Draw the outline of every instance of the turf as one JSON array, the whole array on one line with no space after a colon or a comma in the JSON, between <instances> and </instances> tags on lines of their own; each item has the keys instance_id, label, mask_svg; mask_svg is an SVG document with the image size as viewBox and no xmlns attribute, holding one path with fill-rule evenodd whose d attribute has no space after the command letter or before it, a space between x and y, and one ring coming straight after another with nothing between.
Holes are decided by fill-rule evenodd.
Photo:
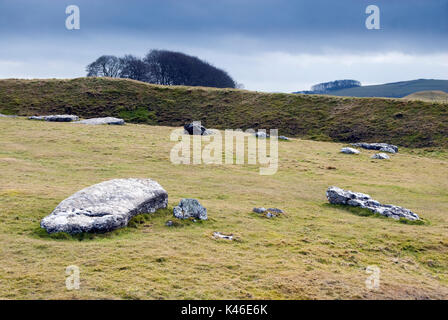
<instances>
[{"instance_id":1,"label":"turf","mask_svg":"<svg viewBox=\"0 0 448 320\"><path fill-rule=\"evenodd\" d=\"M345 144L296 139L279 143L279 171L273 176L261 176L256 165L175 165L170 162L170 150L176 144L169 139L172 127L131 124L123 126L90 126L32 121L21 118L0 118L0 241L2 245L0 271L0 299L248 299L362 299L405 299L448 298L448 155L445 149L429 152L422 149L403 148L390 161L370 160L371 151L364 151L358 156L340 154L339 149ZM157 180L169 192L169 208L150 215L139 216L126 228L106 234L74 236L63 235L49 236L39 226L40 220L51 212L59 202L82 188L110 178L145 177ZM414 225L329 205L325 197L325 189L331 185L370 194L375 199L409 208L425 219L425 224ZM171 209L183 197L197 198L208 210L209 220L201 223L187 221L170 228L165 226L166 220L173 219ZM373 264L381 269L380 287L379 291L370 291L365 287L366 268ZM81 281L79 290L67 291L65 268L70 265L79 265ZM286 211L285 215L275 219L263 218L250 211L256 206L277 207ZM212 235L215 231L236 236L238 241L215 240Z\"/></svg>"}]
</instances>

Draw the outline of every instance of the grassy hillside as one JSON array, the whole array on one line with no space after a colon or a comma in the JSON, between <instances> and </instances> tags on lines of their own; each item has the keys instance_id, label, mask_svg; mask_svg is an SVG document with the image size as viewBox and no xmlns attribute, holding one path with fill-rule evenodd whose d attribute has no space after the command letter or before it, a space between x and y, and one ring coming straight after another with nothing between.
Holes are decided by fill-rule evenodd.
<instances>
[{"instance_id":1,"label":"grassy hillside","mask_svg":"<svg viewBox=\"0 0 448 320\"><path fill-rule=\"evenodd\" d=\"M448 93L441 91L422 91L420 92L416 92L405 97L402 99L415 100L420 100L430 102L435 102L448 103Z\"/></svg>"},{"instance_id":2,"label":"grassy hillside","mask_svg":"<svg viewBox=\"0 0 448 320\"><path fill-rule=\"evenodd\" d=\"M436 90L441 91L448 92L448 80L419 79L419 80L406 81L377 85L364 86L352 88L333 91L329 94L337 96L367 97L381 97L400 98L419 91L432 91Z\"/></svg>"},{"instance_id":3,"label":"grassy hillside","mask_svg":"<svg viewBox=\"0 0 448 320\"><path fill-rule=\"evenodd\" d=\"M107 116L120 116L129 122L175 126L179 126L191 120L201 120L205 126L218 129L235 128L278 128L280 134L296 136L314 140L390 142L402 146L425 147L439 146L448 147L448 104L425 103L427 102L371 98L349 98L318 95L284 94L270 94L231 89L218 89L191 87L172 87L152 85L131 80L96 78L81 78L69 80L0 80L0 113L24 115L37 115L69 113L84 117Z\"/></svg>"},{"instance_id":4,"label":"grassy hillside","mask_svg":"<svg viewBox=\"0 0 448 320\"><path fill-rule=\"evenodd\" d=\"M5 173L0 175L0 241L1 245L0 299L79 299L83 298L98 299L268 299L361 299L407 299L448 298L448 155L445 150L435 154L419 149L403 149L389 161L370 160L370 150L354 156L339 153L340 143L293 140L279 143L279 170L274 176L260 176L256 165L173 165L169 160L171 147L176 143L168 139L173 128L131 124L126 126L87 126L68 123L50 123L31 121L21 118L0 118L0 172ZM156 179L168 192L170 209L177 204L182 197L196 197L208 209L209 221L187 224L182 227L168 228L163 223L172 218L170 210L134 220L130 227L107 234L80 238L56 238L46 235L39 227L40 220L52 211L60 201L82 188L109 179L126 177L144 177ZM328 205L324 191L330 184L367 193L382 202L406 206L428 221L426 225L408 225L390 219L360 216L358 212ZM76 264L80 269L80 290L68 291L65 286L65 267ZM284 209L288 215L273 220L262 218L251 212L254 206L277 207ZM381 273L379 292L366 289L366 266L379 266ZM230 242L211 238L214 231L234 234L240 241ZM210 91L198 90L194 94L210 94ZM149 87L156 92L171 89Z\"/></svg>"}]
</instances>

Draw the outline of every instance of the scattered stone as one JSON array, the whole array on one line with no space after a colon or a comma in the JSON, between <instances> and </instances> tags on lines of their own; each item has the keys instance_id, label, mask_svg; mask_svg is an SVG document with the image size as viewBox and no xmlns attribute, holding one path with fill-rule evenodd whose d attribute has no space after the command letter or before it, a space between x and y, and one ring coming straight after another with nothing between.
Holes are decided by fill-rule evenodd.
<instances>
[{"instance_id":1,"label":"scattered stone","mask_svg":"<svg viewBox=\"0 0 448 320\"><path fill-rule=\"evenodd\" d=\"M181 219L196 218L202 220L207 220L207 210L200 204L198 200L194 199L181 199L180 204L173 209L173 214L175 218Z\"/></svg>"},{"instance_id":2,"label":"scattered stone","mask_svg":"<svg viewBox=\"0 0 448 320\"><path fill-rule=\"evenodd\" d=\"M268 218L273 218L279 216L279 215L284 213L284 211L280 209L276 208L272 208L266 209L263 207L259 207L261 208L255 208L254 207L253 212L260 214L264 214L263 215Z\"/></svg>"},{"instance_id":3,"label":"scattered stone","mask_svg":"<svg viewBox=\"0 0 448 320\"><path fill-rule=\"evenodd\" d=\"M164 224L169 227L174 226L174 222L171 220L169 220Z\"/></svg>"},{"instance_id":4,"label":"scattered stone","mask_svg":"<svg viewBox=\"0 0 448 320\"><path fill-rule=\"evenodd\" d=\"M107 181L82 189L60 203L51 214L41 220L41 227L45 229L48 233L63 232L70 233L93 232L97 233L109 231L126 226L132 217L141 213L152 213L161 208L166 208L168 200L168 194L157 182L150 179L134 179L116 179Z\"/></svg>"},{"instance_id":5,"label":"scattered stone","mask_svg":"<svg viewBox=\"0 0 448 320\"><path fill-rule=\"evenodd\" d=\"M266 210L270 212L270 213L279 214L283 214L284 212L283 210L276 208L270 208Z\"/></svg>"},{"instance_id":6,"label":"scattered stone","mask_svg":"<svg viewBox=\"0 0 448 320\"><path fill-rule=\"evenodd\" d=\"M258 213L263 213L267 211L264 207L259 207L261 208L253 208L253 212Z\"/></svg>"},{"instance_id":7,"label":"scattered stone","mask_svg":"<svg viewBox=\"0 0 448 320\"><path fill-rule=\"evenodd\" d=\"M226 235L219 232L214 232L213 235L216 239L217 238L229 240L233 240L234 239L233 234L229 235Z\"/></svg>"},{"instance_id":8,"label":"scattered stone","mask_svg":"<svg viewBox=\"0 0 448 320\"><path fill-rule=\"evenodd\" d=\"M191 135L209 135L214 133L211 130L207 130L204 126L200 125L200 122L193 122L184 126L185 133Z\"/></svg>"},{"instance_id":9,"label":"scattered stone","mask_svg":"<svg viewBox=\"0 0 448 320\"><path fill-rule=\"evenodd\" d=\"M126 122L122 119L113 117L105 117L101 118L95 118L87 119L79 121L74 122L74 123L92 125L124 125L125 123Z\"/></svg>"},{"instance_id":10,"label":"scattered stone","mask_svg":"<svg viewBox=\"0 0 448 320\"><path fill-rule=\"evenodd\" d=\"M393 153L397 153L398 151L398 147L394 145L383 143L353 143L352 145L356 147L360 147L365 149L374 150L378 150Z\"/></svg>"},{"instance_id":11,"label":"scattered stone","mask_svg":"<svg viewBox=\"0 0 448 320\"><path fill-rule=\"evenodd\" d=\"M341 153L350 154L360 154L360 151L356 149L348 147L345 147L340 150Z\"/></svg>"},{"instance_id":12,"label":"scattered stone","mask_svg":"<svg viewBox=\"0 0 448 320\"><path fill-rule=\"evenodd\" d=\"M279 136L278 139L281 140L286 140L287 141L291 139L285 136Z\"/></svg>"},{"instance_id":13,"label":"scattered stone","mask_svg":"<svg viewBox=\"0 0 448 320\"><path fill-rule=\"evenodd\" d=\"M390 159L390 158L387 154L383 153L379 153L375 154L370 158L375 159Z\"/></svg>"},{"instance_id":14,"label":"scattered stone","mask_svg":"<svg viewBox=\"0 0 448 320\"><path fill-rule=\"evenodd\" d=\"M396 153L395 149L394 149L390 147L381 147L383 148L379 149L379 151L391 153Z\"/></svg>"},{"instance_id":15,"label":"scattered stone","mask_svg":"<svg viewBox=\"0 0 448 320\"><path fill-rule=\"evenodd\" d=\"M344 190L340 188L332 186L328 188L326 193L328 201L332 204L346 205L363 208L382 215L388 217L396 219L404 218L412 221L416 220L420 220L419 216L408 209L402 207L391 205L386 204L382 204L377 201L372 199L369 195L366 194L349 191Z\"/></svg>"},{"instance_id":16,"label":"scattered stone","mask_svg":"<svg viewBox=\"0 0 448 320\"><path fill-rule=\"evenodd\" d=\"M255 137L263 139L269 138L269 134L266 134L268 133L261 131L257 131L259 132L254 133Z\"/></svg>"},{"instance_id":17,"label":"scattered stone","mask_svg":"<svg viewBox=\"0 0 448 320\"><path fill-rule=\"evenodd\" d=\"M49 115L47 116L32 116L27 118L30 120L36 120L54 122L67 122L78 121L79 119L79 117L74 115Z\"/></svg>"}]
</instances>

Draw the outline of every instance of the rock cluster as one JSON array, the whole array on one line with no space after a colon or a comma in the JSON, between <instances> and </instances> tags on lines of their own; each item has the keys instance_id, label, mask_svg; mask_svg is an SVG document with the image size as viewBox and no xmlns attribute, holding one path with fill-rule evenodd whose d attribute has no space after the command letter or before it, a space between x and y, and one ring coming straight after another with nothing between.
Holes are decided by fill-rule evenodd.
<instances>
[{"instance_id":1,"label":"rock cluster","mask_svg":"<svg viewBox=\"0 0 448 320\"><path fill-rule=\"evenodd\" d=\"M75 115L50 115L46 116L34 116L28 117L28 119L33 120L47 121L54 122L67 122L78 121L79 119L79 117Z\"/></svg>"},{"instance_id":2,"label":"rock cluster","mask_svg":"<svg viewBox=\"0 0 448 320\"><path fill-rule=\"evenodd\" d=\"M105 117L101 118L92 118L74 122L74 123L92 125L124 125L125 123L126 122L122 119L113 117Z\"/></svg>"},{"instance_id":3,"label":"rock cluster","mask_svg":"<svg viewBox=\"0 0 448 320\"><path fill-rule=\"evenodd\" d=\"M207 210L200 204L198 200L194 199L184 199L186 198L180 200L180 204L173 209L173 216L179 219L183 219L194 218L202 220L207 220Z\"/></svg>"},{"instance_id":4,"label":"rock cluster","mask_svg":"<svg viewBox=\"0 0 448 320\"><path fill-rule=\"evenodd\" d=\"M386 204L382 204L372 198L366 194L343 190L343 189L333 186L328 188L326 194L328 201L332 204L346 205L363 208L387 217L390 217L396 219L404 218L412 221L416 220L420 220L419 216L408 209L401 207L393 205Z\"/></svg>"},{"instance_id":5,"label":"rock cluster","mask_svg":"<svg viewBox=\"0 0 448 320\"><path fill-rule=\"evenodd\" d=\"M66 232L71 234L85 232L105 232L126 226L131 218L136 215L142 213L152 213L161 208L166 208L168 200L168 194L157 182L150 179L116 179L107 181L82 189L60 203L51 214L41 220L41 227L45 229L49 233L62 232Z\"/></svg>"},{"instance_id":6,"label":"rock cluster","mask_svg":"<svg viewBox=\"0 0 448 320\"><path fill-rule=\"evenodd\" d=\"M394 153L398 153L398 148L397 146L385 143L353 143L352 145L356 147L360 147L366 149L373 150L377 150L385 152Z\"/></svg>"}]
</instances>

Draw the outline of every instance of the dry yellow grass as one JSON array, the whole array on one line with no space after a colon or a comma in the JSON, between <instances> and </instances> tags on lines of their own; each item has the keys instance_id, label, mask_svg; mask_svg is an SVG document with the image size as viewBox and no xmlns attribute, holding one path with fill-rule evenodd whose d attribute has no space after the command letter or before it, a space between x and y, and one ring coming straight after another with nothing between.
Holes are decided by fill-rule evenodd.
<instances>
[{"instance_id":1,"label":"dry yellow grass","mask_svg":"<svg viewBox=\"0 0 448 320\"><path fill-rule=\"evenodd\" d=\"M339 154L342 144L299 140L279 143L280 168L274 176L259 176L258 166L174 165L169 161L170 148L175 144L168 139L173 128L142 125L110 126L85 126L72 124L35 122L22 119L0 119L0 239L2 246L0 254L0 298L22 299L226 299L313 299L386 298L399 299L448 298L448 158L446 152L428 153L422 150L402 150L389 161L371 160L369 150L358 156ZM169 228L163 224L172 217L166 211L154 214L150 220L138 226L80 241L76 239L54 239L39 232L39 222L62 200L84 187L106 180L121 177L147 177L157 180L169 193L169 207L175 206L182 197L196 197L208 209L209 221L188 224L183 227ZM401 205L412 210L428 221L428 225L407 225L388 219L358 216L348 211L327 205L325 190L332 185L367 193L379 201ZM81 270L81 290L68 291L65 286L65 267L76 264ZM279 207L287 211L287 216L272 220L261 218L250 212L254 206ZM380 291L370 291L365 287L366 269L370 264L381 268ZM230 242L211 238L214 231L235 234L241 241Z\"/></svg>"}]
</instances>

